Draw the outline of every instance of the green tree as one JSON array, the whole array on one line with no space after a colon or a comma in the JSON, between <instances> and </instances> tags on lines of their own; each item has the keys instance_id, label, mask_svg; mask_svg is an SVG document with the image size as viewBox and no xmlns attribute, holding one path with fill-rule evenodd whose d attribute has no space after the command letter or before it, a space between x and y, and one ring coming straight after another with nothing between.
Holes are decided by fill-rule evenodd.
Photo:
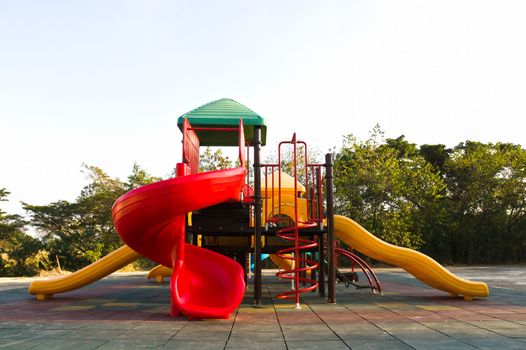
<instances>
[{"instance_id":1,"label":"green tree","mask_svg":"<svg viewBox=\"0 0 526 350\"><path fill-rule=\"evenodd\" d=\"M40 269L49 267L48 253L44 248L41 242L25 233L25 228L27 223L21 216L8 214L0 209L0 276L22 276L35 274ZM0 202L7 201L7 197L10 193L4 188L0 188Z\"/></svg>"},{"instance_id":2,"label":"green tree","mask_svg":"<svg viewBox=\"0 0 526 350\"><path fill-rule=\"evenodd\" d=\"M402 135L395 139L389 138L385 139L385 144L378 146L381 148L389 148L395 151L396 158L401 159L409 159L413 158L417 156L419 152L415 143L411 143L406 140L404 135ZM374 128L379 129L378 125ZM374 132L381 132L379 131L373 131Z\"/></svg>"},{"instance_id":3,"label":"green tree","mask_svg":"<svg viewBox=\"0 0 526 350\"><path fill-rule=\"evenodd\" d=\"M450 245L456 261L471 263L520 262L526 255L526 152L521 146L503 143L491 144L467 141L454 148L450 160L445 163L446 179L448 186L450 202L449 208L452 225L450 239Z\"/></svg>"},{"instance_id":4,"label":"green tree","mask_svg":"<svg viewBox=\"0 0 526 350\"><path fill-rule=\"evenodd\" d=\"M324 163L319 150L315 147L308 147L307 151L307 155L305 155L305 148L304 144L300 143L297 146L296 164L297 166L297 181L304 185L306 184L306 157L309 164L317 164ZM282 147L279 161L280 163L280 170L291 176L294 176L294 155L293 146L289 144L286 144ZM276 152L271 154L266 158L265 163L270 164L278 164L278 154ZM313 175L311 170L309 174L309 185L312 186L314 180ZM270 176L270 168L269 170L268 176Z\"/></svg>"},{"instance_id":5,"label":"green tree","mask_svg":"<svg viewBox=\"0 0 526 350\"><path fill-rule=\"evenodd\" d=\"M415 249L421 248L425 241L427 224L423 213L431 212L435 200L443 196L444 184L440 176L424 158L420 156L415 145L407 142L403 136L385 141L381 129L377 125L372 131L370 138L363 142L350 135L345 138L343 146L336 154L334 175L336 212L351 217L359 222L374 234L391 243Z\"/></svg>"},{"instance_id":6,"label":"green tree","mask_svg":"<svg viewBox=\"0 0 526 350\"><path fill-rule=\"evenodd\" d=\"M451 149L447 149L445 145L441 144L431 145L425 144L420 146L420 153L424 158L427 162L431 163L434 167L442 172L445 164L450 158L452 151Z\"/></svg>"},{"instance_id":7,"label":"green tree","mask_svg":"<svg viewBox=\"0 0 526 350\"><path fill-rule=\"evenodd\" d=\"M142 186L162 180L162 178L156 176L150 175L147 171L143 169L136 163L134 163L131 175L128 176L127 181L124 185L125 191L129 191Z\"/></svg>"},{"instance_id":8,"label":"green tree","mask_svg":"<svg viewBox=\"0 0 526 350\"><path fill-rule=\"evenodd\" d=\"M91 182L83 188L80 194L74 202L64 201L59 201L45 205L31 205L24 202L24 208L30 216L32 225L37 229L41 238L52 254L58 256L66 268L75 270L95 261L119 247L123 244L113 226L111 211L113 204L118 197L130 190L161 179L148 174L135 163L132 172L126 182L111 177L100 168L93 166L83 165L83 171Z\"/></svg>"},{"instance_id":9,"label":"green tree","mask_svg":"<svg viewBox=\"0 0 526 350\"><path fill-rule=\"evenodd\" d=\"M213 152L211 147L206 147L203 153L200 154L199 169L200 172L212 171L216 170L232 168L233 164L232 160L227 156L223 155L223 151L220 147Z\"/></svg>"}]
</instances>

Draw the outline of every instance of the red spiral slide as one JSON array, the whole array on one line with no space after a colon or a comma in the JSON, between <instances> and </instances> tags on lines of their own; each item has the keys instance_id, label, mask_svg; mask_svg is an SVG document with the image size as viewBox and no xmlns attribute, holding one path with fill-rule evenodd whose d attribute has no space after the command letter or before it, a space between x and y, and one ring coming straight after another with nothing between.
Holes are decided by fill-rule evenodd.
<instances>
[{"instance_id":1,"label":"red spiral slide","mask_svg":"<svg viewBox=\"0 0 526 350\"><path fill-rule=\"evenodd\" d=\"M245 286L242 267L235 261L223 255L185 243L185 214L189 212L228 201L239 201L240 195L246 172L246 168L236 168L188 175L162 181L133 190L120 197L114 204L112 213L115 226L119 235L126 244L142 255L162 265L171 266L174 272L171 278L171 314L176 315L182 313L191 318L227 318L240 304L244 294Z\"/></svg>"}]
</instances>

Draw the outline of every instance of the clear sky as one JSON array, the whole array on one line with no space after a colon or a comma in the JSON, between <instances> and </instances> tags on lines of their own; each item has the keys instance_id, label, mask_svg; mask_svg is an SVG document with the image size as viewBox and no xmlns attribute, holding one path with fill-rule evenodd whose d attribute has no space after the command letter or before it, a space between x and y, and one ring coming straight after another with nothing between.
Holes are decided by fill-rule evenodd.
<instances>
[{"instance_id":1,"label":"clear sky","mask_svg":"<svg viewBox=\"0 0 526 350\"><path fill-rule=\"evenodd\" d=\"M210 101L228 96L264 116L268 126L268 152L274 149L278 141L291 138L293 132L323 152L342 143L342 136L351 133L363 139L377 122L390 138L403 134L414 143L443 143L451 147L466 139L488 142L504 141L526 145L526 1L400 0L369 1L351 0L178 1L174 0L0 1L0 186L11 190L10 203L0 204L5 211L22 213L19 203L44 204L61 199L73 200L88 181L80 171L82 163L99 166L109 174L123 178L130 173L134 160L153 175L166 176L180 159L180 133L175 123L181 114Z\"/></svg>"}]
</instances>

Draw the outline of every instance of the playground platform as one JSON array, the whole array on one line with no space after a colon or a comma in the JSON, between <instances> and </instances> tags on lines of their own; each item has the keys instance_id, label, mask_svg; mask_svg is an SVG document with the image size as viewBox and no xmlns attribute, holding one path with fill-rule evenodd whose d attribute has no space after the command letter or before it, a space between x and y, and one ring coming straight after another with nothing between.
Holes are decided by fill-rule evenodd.
<instances>
[{"instance_id":1,"label":"playground platform","mask_svg":"<svg viewBox=\"0 0 526 350\"><path fill-rule=\"evenodd\" d=\"M146 279L146 273L124 274L116 273L98 282L75 291L57 295L52 300L38 301L27 293L28 279L0 279L0 349L126 349L149 348L206 349L487 349L526 349L526 266L507 267L482 267L450 268L452 272L464 278L486 281L490 287L490 297L468 302L460 298L452 299L445 293L429 288L400 269L376 269L384 290L384 296L371 294L368 290L358 290L337 284L337 304L327 304L314 293L302 294L302 310L295 310L292 302L273 299L272 296L289 288L289 283L277 280L271 271L264 271L263 284L263 307L253 307L250 287L244 301L228 320L189 320L185 317L169 318L169 287L167 282L160 284Z\"/></svg>"}]
</instances>

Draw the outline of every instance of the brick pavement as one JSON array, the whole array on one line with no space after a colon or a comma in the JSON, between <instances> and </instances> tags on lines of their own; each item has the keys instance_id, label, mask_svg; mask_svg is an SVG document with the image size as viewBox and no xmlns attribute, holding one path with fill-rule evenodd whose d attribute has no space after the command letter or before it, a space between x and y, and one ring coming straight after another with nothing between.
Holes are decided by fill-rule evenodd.
<instances>
[{"instance_id":1,"label":"brick pavement","mask_svg":"<svg viewBox=\"0 0 526 350\"><path fill-rule=\"evenodd\" d=\"M279 281L267 275L264 280L264 307L251 306L251 288L242 304L229 320L188 320L184 317L169 318L169 294L168 283L159 284L145 279L145 274L115 274L94 284L73 292L56 295L53 299L41 302L37 301L27 293L28 282L0 279L0 349L125 349L148 348L207 349L466 349L526 349L526 290L525 269L514 267L490 267L486 268L455 268L454 272L465 277L486 280L490 285L490 298L467 302L460 298L452 299L445 293L430 289L399 269L382 269L378 274L384 290L384 296L372 294L367 290L357 290L338 284L336 305L327 304L314 293L302 296L302 310L294 310L292 303L274 299L270 296L289 287L289 283Z\"/></svg>"}]
</instances>

